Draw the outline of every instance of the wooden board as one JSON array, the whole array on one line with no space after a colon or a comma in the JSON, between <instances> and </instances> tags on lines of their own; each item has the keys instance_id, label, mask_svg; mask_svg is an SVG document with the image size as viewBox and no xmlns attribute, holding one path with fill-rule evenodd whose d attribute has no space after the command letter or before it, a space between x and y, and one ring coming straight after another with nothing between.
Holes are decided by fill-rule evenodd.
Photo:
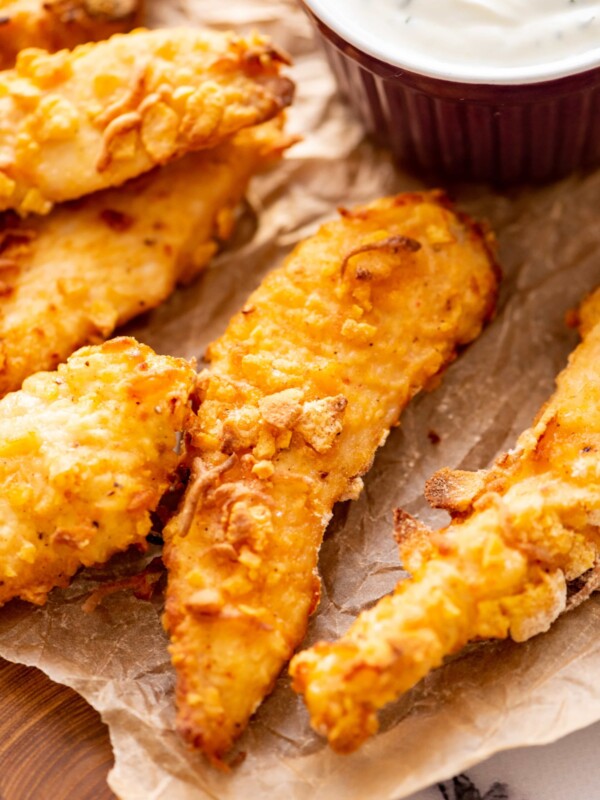
<instances>
[{"instance_id":1,"label":"wooden board","mask_svg":"<svg viewBox=\"0 0 600 800\"><path fill-rule=\"evenodd\" d=\"M113 762L107 729L96 712L79 696L71 690L54 683L38 670L8 663L0 659L0 800L114 800L114 795L107 786L106 775Z\"/></svg>"}]
</instances>

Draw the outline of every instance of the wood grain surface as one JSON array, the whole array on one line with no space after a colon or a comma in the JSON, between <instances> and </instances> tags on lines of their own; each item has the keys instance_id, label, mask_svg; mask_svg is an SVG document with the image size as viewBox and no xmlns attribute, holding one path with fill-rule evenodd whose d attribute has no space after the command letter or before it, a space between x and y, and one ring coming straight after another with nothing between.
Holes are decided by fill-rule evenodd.
<instances>
[{"instance_id":1,"label":"wood grain surface","mask_svg":"<svg viewBox=\"0 0 600 800\"><path fill-rule=\"evenodd\" d=\"M38 670L12 664L0 659L0 800L114 800L114 795L107 786L106 776L113 762L107 729L96 712L75 692L52 682Z\"/></svg>"}]
</instances>

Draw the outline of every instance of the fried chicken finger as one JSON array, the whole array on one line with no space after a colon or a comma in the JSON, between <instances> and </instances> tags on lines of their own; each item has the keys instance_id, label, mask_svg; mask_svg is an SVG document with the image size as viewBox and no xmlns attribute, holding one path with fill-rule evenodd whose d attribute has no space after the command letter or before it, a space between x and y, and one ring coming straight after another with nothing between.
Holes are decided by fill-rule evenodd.
<instances>
[{"instance_id":1,"label":"fried chicken finger","mask_svg":"<svg viewBox=\"0 0 600 800\"><path fill-rule=\"evenodd\" d=\"M272 119L292 100L292 83L279 74L284 58L267 39L256 34L246 39L230 34L191 29L144 30L113 36L110 40L52 54L32 49L21 52L15 69L0 73L0 210L14 208L21 214L49 212L53 204L117 185L192 151L213 148L238 131Z\"/></svg>"},{"instance_id":2,"label":"fried chicken finger","mask_svg":"<svg viewBox=\"0 0 600 800\"><path fill-rule=\"evenodd\" d=\"M235 211L253 173L278 157L289 142L281 132L281 119L243 131L218 148L185 157L115 189L98 193L72 204L58 206L48 217L30 217L22 221L11 211L0 217L0 396L19 387L26 376L40 370L53 369L80 346L105 340L117 326L161 303L179 283L187 283L206 266L218 248L233 230Z\"/></svg>"},{"instance_id":3,"label":"fried chicken finger","mask_svg":"<svg viewBox=\"0 0 600 800\"><path fill-rule=\"evenodd\" d=\"M79 44L108 38L117 33L127 31L140 21L142 0L0 0L0 70L12 67L20 50L31 47L54 51L64 48L73 48Z\"/></svg>"},{"instance_id":4,"label":"fried chicken finger","mask_svg":"<svg viewBox=\"0 0 600 800\"><path fill-rule=\"evenodd\" d=\"M569 365L558 378L556 391L531 428L521 435L514 451L499 458L490 470L476 473L441 471L428 483L427 494L432 505L448 509L455 518L446 529L433 533L403 512L397 512L397 529L403 560L412 577L371 609L361 614L345 636L335 643L320 643L295 657L291 666L295 689L304 695L314 726L340 752L352 751L377 729L376 711L412 686L450 655L475 638L511 638L520 642L546 630L567 605L567 583L596 568L600 547L600 289L581 308L581 330L583 341L570 358ZM574 601L583 600L598 583L598 568L589 573L592 582Z\"/></svg>"},{"instance_id":5,"label":"fried chicken finger","mask_svg":"<svg viewBox=\"0 0 600 800\"><path fill-rule=\"evenodd\" d=\"M178 728L188 741L217 761L227 752L305 634L308 618L318 601L317 557L322 537L336 501L357 497L376 451L410 399L454 357L457 347L475 339L494 306L497 278L485 238L470 221L457 217L440 196L433 193L391 197L343 213L294 250L282 267L270 274L208 353L212 369L200 376L200 410L189 434L191 451L196 454L193 477L180 513L165 530L165 559L169 574L165 624L171 635L171 652L177 675Z\"/></svg>"},{"instance_id":6,"label":"fried chicken finger","mask_svg":"<svg viewBox=\"0 0 600 800\"><path fill-rule=\"evenodd\" d=\"M180 460L174 449L188 413L188 401L196 373L186 361L155 355L151 349L129 338L118 338L97 347L82 348L55 372L39 373L28 378L21 390L0 399L0 605L16 597L41 605L53 587L66 585L78 568L105 562L116 553L134 544L143 547L151 526L150 512L155 510Z\"/></svg>"}]
</instances>

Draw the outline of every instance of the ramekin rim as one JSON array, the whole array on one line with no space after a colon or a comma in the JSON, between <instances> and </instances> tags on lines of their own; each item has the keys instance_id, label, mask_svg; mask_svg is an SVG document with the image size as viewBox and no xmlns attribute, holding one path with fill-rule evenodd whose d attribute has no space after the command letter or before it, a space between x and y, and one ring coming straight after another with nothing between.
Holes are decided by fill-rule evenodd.
<instances>
[{"instance_id":1,"label":"ramekin rim","mask_svg":"<svg viewBox=\"0 0 600 800\"><path fill-rule=\"evenodd\" d=\"M332 13L334 9L328 8L327 0L300 0L304 5L322 22L336 34L358 50L396 69L438 80L477 85L502 85L506 86L542 83L583 74L600 67L600 45L593 50L575 57L571 57L547 64L522 67L492 68L478 68L478 74L474 76L468 65L439 63L439 68L434 62L433 66L425 66L417 61L401 61L392 51L392 45L378 40L364 31L344 26L343 22Z\"/></svg>"}]
</instances>

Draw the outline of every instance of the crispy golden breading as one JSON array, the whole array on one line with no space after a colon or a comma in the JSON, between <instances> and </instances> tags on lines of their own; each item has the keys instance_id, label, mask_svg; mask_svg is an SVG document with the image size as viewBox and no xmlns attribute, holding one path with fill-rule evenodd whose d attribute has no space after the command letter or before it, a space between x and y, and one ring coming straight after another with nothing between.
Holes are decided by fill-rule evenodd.
<instances>
[{"instance_id":1,"label":"crispy golden breading","mask_svg":"<svg viewBox=\"0 0 600 800\"><path fill-rule=\"evenodd\" d=\"M170 575L165 623L171 635L171 653L177 673L178 727L188 741L217 760L228 750L304 635L308 618L318 601L317 556L322 537L336 501L357 497L373 457L409 400L453 358L457 347L475 339L494 305L497 279L485 238L471 222L458 218L436 193L397 196L346 212L298 247L281 268L269 275L225 333L208 351L213 368L199 379L200 409L190 433L191 450L196 452L192 480L181 510L165 531L165 558Z\"/></svg>"},{"instance_id":2,"label":"crispy golden breading","mask_svg":"<svg viewBox=\"0 0 600 800\"><path fill-rule=\"evenodd\" d=\"M55 372L38 373L28 378L21 390L0 399L0 605L15 597L42 605L53 586L65 586L79 567L105 562L109 557L133 544L143 545L151 527L150 512L156 508L180 459L175 452L178 432L183 429L188 411L188 400L196 375L192 367L184 360L156 355L150 348L124 336L99 346L82 348Z\"/></svg>"},{"instance_id":3,"label":"crispy golden breading","mask_svg":"<svg viewBox=\"0 0 600 800\"><path fill-rule=\"evenodd\" d=\"M142 3L138 0L0 0L0 70L12 67L20 50L31 47L54 51L64 48L73 48L79 44L108 38L117 33L127 31L140 21Z\"/></svg>"},{"instance_id":4,"label":"crispy golden breading","mask_svg":"<svg viewBox=\"0 0 600 800\"><path fill-rule=\"evenodd\" d=\"M119 325L162 302L179 282L187 282L205 267L221 241L227 238L233 228L233 214L253 173L277 156L287 144L281 131L281 120L275 120L243 132L214 150L189 155L169 165L137 179L118 190L107 190L71 204L58 207L48 216L19 220L12 211L0 218L0 396L19 387L26 376L40 370L52 369L81 345L102 341Z\"/></svg>"},{"instance_id":5,"label":"crispy golden breading","mask_svg":"<svg viewBox=\"0 0 600 800\"><path fill-rule=\"evenodd\" d=\"M244 39L237 36L191 28L141 31L115 36L106 41L52 54L33 49L20 52L15 69L0 73L0 210L12 208L22 213L47 213L55 202L64 201L117 185L191 151L213 148L238 131L273 118L292 100L291 82L278 74L284 59L265 38L257 35Z\"/></svg>"},{"instance_id":6,"label":"crispy golden breading","mask_svg":"<svg viewBox=\"0 0 600 800\"><path fill-rule=\"evenodd\" d=\"M566 584L595 567L600 549L600 290L583 306L581 332L585 338L558 379L556 392L530 429L523 433L514 450L498 459L490 471L475 473L441 471L429 482L427 493L431 504L448 509L455 518L448 528L434 534L402 511L397 513L397 532L405 565L413 578L398 585L395 593L360 615L347 634L334 644L320 643L295 657L291 667L295 688L305 695L315 729L328 737L330 744L340 752L352 751L377 729L376 710L397 697L472 639L509 637L519 642L546 630L567 605ZM579 603L597 583L597 569L590 584L574 600Z\"/></svg>"}]
</instances>

